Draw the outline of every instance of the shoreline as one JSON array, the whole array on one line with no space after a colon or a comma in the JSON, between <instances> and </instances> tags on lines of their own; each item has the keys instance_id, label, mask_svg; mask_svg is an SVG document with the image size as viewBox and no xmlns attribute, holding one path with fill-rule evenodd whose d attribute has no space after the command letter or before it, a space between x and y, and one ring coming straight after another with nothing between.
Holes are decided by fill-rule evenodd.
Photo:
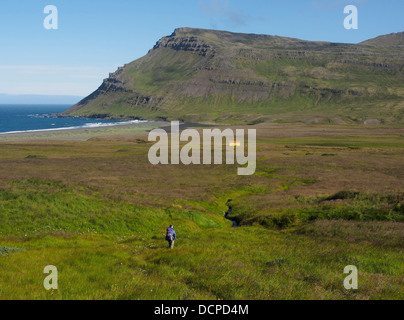
<instances>
[{"instance_id":1,"label":"shoreline","mask_svg":"<svg viewBox=\"0 0 404 320\"><path fill-rule=\"evenodd\" d=\"M130 120L120 123L103 123L100 125L93 125L94 123L84 126L64 127L58 128L38 129L26 130L16 131L4 132L0 132L0 138L1 136L2 135L9 135L27 133L35 133L54 132L65 131L69 130L82 129L93 129L109 127L122 126L136 124L144 123L148 122L152 122L154 121L144 120Z\"/></svg>"},{"instance_id":2,"label":"shoreline","mask_svg":"<svg viewBox=\"0 0 404 320\"><path fill-rule=\"evenodd\" d=\"M0 143L10 141L50 140L65 140L86 141L92 138L103 136L109 136L130 134L139 133L146 133L156 128L160 128L164 130L168 133L171 133L171 121L136 119L127 119L127 121L120 123L115 123L111 124L107 123L97 126L70 127L60 128L40 129L20 131L16 131L0 133ZM215 126L211 124L204 124L189 122L180 123L180 129L184 130L191 127L206 128Z\"/></svg>"},{"instance_id":3,"label":"shoreline","mask_svg":"<svg viewBox=\"0 0 404 320\"><path fill-rule=\"evenodd\" d=\"M94 127L73 127L49 129L45 129L0 133L0 142L15 141L40 140L69 140L86 141L96 136L113 135L144 132L150 129L165 126L169 123L162 121L147 120L131 123L107 125Z\"/></svg>"}]
</instances>

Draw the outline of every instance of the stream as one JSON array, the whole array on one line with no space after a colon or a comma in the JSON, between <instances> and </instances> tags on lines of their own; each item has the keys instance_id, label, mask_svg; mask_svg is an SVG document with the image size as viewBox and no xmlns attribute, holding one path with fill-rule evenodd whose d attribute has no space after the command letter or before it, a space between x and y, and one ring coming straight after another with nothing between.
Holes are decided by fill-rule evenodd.
<instances>
[{"instance_id":1,"label":"stream","mask_svg":"<svg viewBox=\"0 0 404 320\"><path fill-rule=\"evenodd\" d=\"M239 227L238 226L237 221L234 220L228 217L229 213L230 215L232 211L232 208L231 203L232 199L229 199L226 203L227 208L228 206L228 210L225 212L224 217L229 220L233 222L233 228Z\"/></svg>"}]
</instances>

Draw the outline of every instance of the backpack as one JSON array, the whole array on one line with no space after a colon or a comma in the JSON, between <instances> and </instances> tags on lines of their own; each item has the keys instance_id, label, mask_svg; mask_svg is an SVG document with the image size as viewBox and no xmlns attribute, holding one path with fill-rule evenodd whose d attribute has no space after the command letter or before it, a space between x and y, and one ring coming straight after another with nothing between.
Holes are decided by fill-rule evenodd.
<instances>
[{"instance_id":1,"label":"backpack","mask_svg":"<svg viewBox=\"0 0 404 320\"><path fill-rule=\"evenodd\" d=\"M172 241L174 238L173 229L171 228L167 228L166 240L168 241Z\"/></svg>"}]
</instances>

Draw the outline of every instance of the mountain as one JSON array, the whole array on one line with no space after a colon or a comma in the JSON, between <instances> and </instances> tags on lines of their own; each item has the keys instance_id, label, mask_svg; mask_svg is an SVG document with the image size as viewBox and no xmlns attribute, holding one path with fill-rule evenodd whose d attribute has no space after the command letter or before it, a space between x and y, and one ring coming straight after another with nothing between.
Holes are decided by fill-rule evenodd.
<instances>
[{"instance_id":1,"label":"mountain","mask_svg":"<svg viewBox=\"0 0 404 320\"><path fill-rule=\"evenodd\" d=\"M139 117L149 119L178 119L191 121L244 122L257 122L267 119L286 121L290 119L318 119L322 121L353 122L362 123L369 119L379 122L404 122L404 42L402 34L384 36L356 44L305 41L298 39L266 35L232 33L223 31L187 28L178 28L169 36L163 38L143 57L119 68L106 79L96 91L65 112L67 116L115 117L120 118Z\"/></svg>"},{"instance_id":2,"label":"mountain","mask_svg":"<svg viewBox=\"0 0 404 320\"><path fill-rule=\"evenodd\" d=\"M362 42L363 43L361 44L373 46L371 45L382 47L380 46L389 47L394 47L404 49L404 32L401 32L397 33L393 33L386 35L380 36L376 38L372 39Z\"/></svg>"}]
</instances>

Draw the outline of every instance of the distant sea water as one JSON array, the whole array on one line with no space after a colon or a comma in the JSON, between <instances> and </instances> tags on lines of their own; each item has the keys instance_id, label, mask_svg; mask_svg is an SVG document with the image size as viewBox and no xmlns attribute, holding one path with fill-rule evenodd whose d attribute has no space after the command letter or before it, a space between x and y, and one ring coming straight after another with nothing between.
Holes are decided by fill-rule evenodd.
<instances>
[{"instance_id":1,"label":"distant sea water","mask_svg":"<svg viewBox=\"0 0 404 320\"><path fill-rule=\"evenodd\" d=\"M11 105L2 104L4 105L0 105L0 134L26 132L32 132L45 130L49 131L56 130L62 130L80 128L89 128L128 124L142 122L138 120L122 120L104 119L82 118L62 118L51 114L60 113L68 109L72 105Z\"/></svg>"}]
</instances>

